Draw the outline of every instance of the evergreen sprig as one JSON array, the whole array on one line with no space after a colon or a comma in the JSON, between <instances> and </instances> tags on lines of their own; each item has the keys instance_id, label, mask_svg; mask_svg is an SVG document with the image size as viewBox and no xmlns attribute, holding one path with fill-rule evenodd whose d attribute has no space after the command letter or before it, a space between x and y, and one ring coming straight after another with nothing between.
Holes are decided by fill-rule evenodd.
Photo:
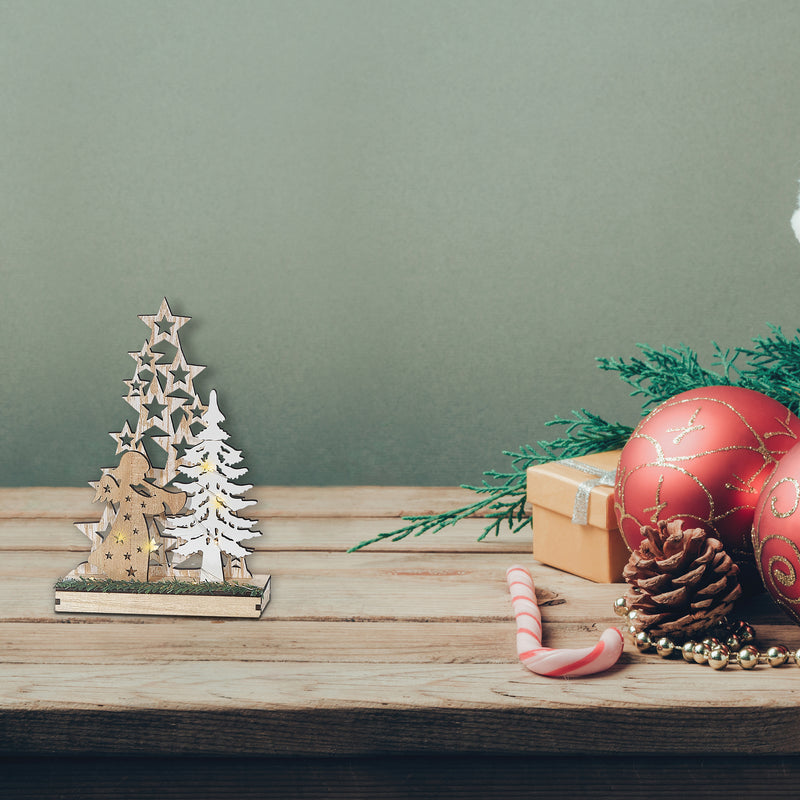
<instances>
[{"instance_id":1,"label":"evergreen sprig","mask_svg":"<svg viewBox=\"0 0 800 800\"><path fill-rule=\"evenodd\" d=\"M526 497L526 471L528 467L562 458L569 458L621 447L633 429L620 423L609 423L599 416L583 409L570 419L557 417L545 424L566 426L563 435L551 441L539 441L535 447L527 445L521 447L518 453L507 451L503 454L511 459L510 471L506 472L491 470L484 473L485 478L480 486L464 485L462 487L484 496L475 502L450 511L434 514L406 516L402 519L410 524L396 530L380 534L351 548L348 552L353 552L385 539L400 541L410 535L419 536L425 533L435 533L466 518L480 514L491 520L478 540L482 541L492 533L498 535L504 521L514 533L525 526L530 518L525 511Z\"/></svg>"},{"instance_id":2,"label":"evergreen sprig","mask_svg":"<svg viewBox=\"0 0 800 800\"><path fill-rule=\"evenodd\" d=\"M752 346L724 350L714 341L712 363L717 371L701 366L697 352L685 345L657 349L645 344L637 344L642 356L630 358L597 358L599 369L615 373L632 388L631 395L643 397L641 413L679 393L705 386L736 385L758 391L777 400L794 413L800 415L800 328L792 339L787 338L778 326L768 325L771 336L752 338ZM526 526L530 518L526 511L526 471L528 467L556 460L576 457L621 448L634 429L621 423L610 423L582 408L570 418L557 417L545 425L565 425L564 435L550 441L539 441L535 446L523 445L519 452L503 451L511 461L509 471L488 470L480 486L463 485L480 496L475 502L447 512L404 517L408 525L362 542L347 551L352 552L382 540L400 541L410 535L419 536L425 533L434 533L465 518L481 514L490 521L478 541L485 540L492 532L497 536L504 521L514 533Z\"/></svg>"},{"instance_id":3,"label":"evergreen sprig","mask_svg":"<svg viewBox=\"0 0 800 800\"><path fill-rule=\"evenodd\" d=\"M263 591L258 586L224 582L195 582L175 580L153 581L153 582L87 578L61 578L55 585L55 590L82 592L142 594L161 595L232 596L259 597Z\"/></svg>"},{"instance_id":4,"label":"evergreen sprig","mask_svg":"<svg viewBox=\"0 0 800 800\"><path fill-rule=\"evenodd\" d=\"M792 339L788 339L779 327L770 324L771 337L755 337L752 341L754 346L750 348L737 348L737 355L747 359L747 366L739 370L739 384L767 394L780 402L796 414L800 414L800 328Z\"/></svg>"},{"instance_id":5,"label":"evergreen sprig","mask_svg":"<svg viewBox=\"0 0 800 800\"><path fill-rule=\"evenodd\" d=\"M681 392L704 386L731 385L730 374L733 360L727 350L724 354L715 343L717 356L724 366L724 372L720 374L701 366L696 352L685 345L656 349L644 344L637 344L643 354L642 358L632 358L627 362L623 359L601 357L596 360L600 369L616 372L623 381L633 387L632 396L644 396L643 409L659 403Z\"/></svg>"}]
</instances>

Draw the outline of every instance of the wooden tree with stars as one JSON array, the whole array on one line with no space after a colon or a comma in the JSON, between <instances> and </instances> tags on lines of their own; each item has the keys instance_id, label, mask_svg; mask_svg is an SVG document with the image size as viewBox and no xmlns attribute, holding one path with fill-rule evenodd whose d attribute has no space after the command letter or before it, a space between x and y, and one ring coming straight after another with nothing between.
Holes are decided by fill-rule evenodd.
<instances>
[{"instance_id":1,"label":"wooden tree with stars","mask_svg":"<svg viewBox=\"0 0 800 800\"><path fill-rule=\"evenodd\" d=\"M179 330L192 318L173 314L165 297L156 314L138 316L150 329L150 335L139 350L128 353L136 363L133 378L124 382L128 390L124 398L137 414L134 428L127 419L121 430L110 434L116 444L116 455L134 451L144 454L151 464L147 477L153 484L166 488L175 480L187 448L195 444L197 433L202 430L202 415L205 409L194 387L194 379L206 367L187 363L179 338ZM174 577L175 573L171 566L169 553L176 543L173 538L162 539L163 519L162 515L153 517L151 524L158 546L152 552L149 573L153 577ZM94 551L102 544L113 520L113 509L107 508L99 522L75 523L90 540ZM97 567L91 560L76 569L75 574L95 574ZM96 489L99 484L95 482L90 484ZM103 477L111 470L103 470Z\"/></svg>"},{"instance_id":2,"label":"wooden tree with stars","mask_svg":"<svg viewBox=\"0 0 800 800\"><path fill-rule=\"evenodd\" d=\"M187 363L181 345L178 332L191 318L173 315L165 297L158 312L152 315L140 315L140 319L150 327L150 336L139 351L129 353L136 363L133 379L124 382L128 389L125 399L137 414L135 430L127 420L121 431L110 434L117 444L116 454L132 449L145 453L153 464L152 476L159 485L168 486L178 473L186 448L196 443L196 435L202 428L201 419L205 409L194 388L194 379L205 367Z\"/></svg>"},{"instance_id":3,"label":"wooden tree with stars","mask_svg":"<svg viewBox=\"0 0 800 800\"><path fill-rule=\"evenodd\" d=\"M124 398L137 415L134 423L127 419L121 430L110 434L115 442L119 465L103 469L100 480L89 483L95 490L95 501L106 504L99 521L75 523L91 542L90 557L57 583L56 610L109 610L124 613L166 613L235 616L258 616L269 598L269 576L251 576L243 560L248 551L236 543L228 552L228 567L224 575L218 572L217 603L203 605L198 595L208 594L208 576L203 583L203 592L192 590L200 584L201 569L182 565L174 568L172 554L178 543L196 535L193 530L164 531L167 515L174 516L185 507L189 487L174 480L180 475L187 477L185 462L204 434L206 408L195 389L194 380L204 367L187 363L177 334L190 318L173 314L165 297L157 313L139 317L151 330L141 349L130 353L136 364L132 379L124 381L128 391ZM192 603L188 606L172 597L169 604L144 602L178 592L188 595ZM103 599L90 599L88 606L79 595L92 592L102 593ZM239 500L244 506L255 502ZM248 538L260 534L248 531ZM241 519L243 529L249 521ZM249 578L252 585L242 585ZM134 602L131 597L145 598Z\"/></svg>"}]
</instances>

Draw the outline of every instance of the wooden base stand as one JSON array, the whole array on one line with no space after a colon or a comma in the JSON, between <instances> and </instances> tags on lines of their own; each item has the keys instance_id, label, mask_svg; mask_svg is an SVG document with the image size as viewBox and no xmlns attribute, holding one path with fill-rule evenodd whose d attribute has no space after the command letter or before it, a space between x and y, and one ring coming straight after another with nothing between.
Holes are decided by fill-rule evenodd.
<instances>
[{"instance_id":1,"label":"wooden base stand","mask_svg":"<svg viewBox=\"0 0 800 800\"><path fill-rule=\"evenodd\" d=\"M261 595L256 597L195 594L191 595L145 594L118 592L99 592L55 590L55 611L65 613L136 614L149 615L248 618L258 618L270 600L271 575L254 575L251 579L241 582L261 588Z\"/></svg>"}]
</instances>

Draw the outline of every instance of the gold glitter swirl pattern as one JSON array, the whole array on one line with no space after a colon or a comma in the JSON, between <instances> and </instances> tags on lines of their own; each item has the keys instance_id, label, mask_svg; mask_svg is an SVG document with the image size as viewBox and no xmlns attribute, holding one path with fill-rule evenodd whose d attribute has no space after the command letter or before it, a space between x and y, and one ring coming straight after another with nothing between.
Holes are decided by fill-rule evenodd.
<instances>
[{"instance_id":1,"label":"gold glitter swirl pattern","mask_svg":"<svg viewBox=\"0 0 800 800\"><path fill-rule=\"evenodd\" d=\"M797 479L790 477L784 477L777 482L771 489L770 506L771 511L774 517L782 519L788 518L796 512L800 503L800 484ZM788 483L792 485L794 489L794 499L792 507L787 511L781 512L777 510L778 497L776 495L776 491L783 483Z\"/></svg>"},{"instance_id":2,"label":"gold glitter swirl pattern","mask_svg":"<svg viewBox=\"0 0 800 800\"><path fill-rule=\"evenodd\" d=\"M792 585L796 582L796 573L794 568L790 561L785 557L780 555L775 555L770 558L768 564L768 572L773 579L782 585L788 587ZM777 569L776 564L779 564L785 568L785 572Z\"/></svg>"},{"instance_id":3,"label":"gold glitter swirl pattern","mask_svg":"<svg viewBox=\"0 0 800 800\"><path fill-rule=\"evenodd\" d=\"M783 535L773 534L762 538L756 545L757 566L764 582L774 600L798 620L798 609L800 609L800 586L797 579L797 567L800 563L800 550L795 542Z\"/></svg>"}]
</instances>

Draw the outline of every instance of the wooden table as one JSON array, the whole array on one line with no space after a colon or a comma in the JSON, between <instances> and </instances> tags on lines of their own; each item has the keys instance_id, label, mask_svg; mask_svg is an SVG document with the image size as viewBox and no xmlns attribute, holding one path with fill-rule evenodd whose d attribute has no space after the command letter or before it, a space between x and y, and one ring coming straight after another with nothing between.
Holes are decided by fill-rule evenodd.
<instances>
[{"instance_id":1,"label":"wooden table","mask_svg":"<svg viewBox=\"0 0 800 800\"><path fill-rule=\"evenodd\" d=\"M601 629L618 622L610 608L621 587L593 584L533 562L528 532L477 544L483 520L467 520L450 530L350 554L344 550L365 538L396 527L402 514L448 509L474 497L464 490L428 488L262 488L255 490L263 534L250 568L272 573L272 600L260 620L58 615L53 612L53 582L84 558L88 543L71 521L98 517L90 489L0 489L0 796L58 798L321 797L680 797L765 796L779 790L795 793L800 770L800 667L719 671L634 652L630 644L616 668L597 677L567 680L536 677L518 663L504 570L517 561L530 568L544 598L545 643L556 647L594 644ZM800 648L800 631L761 597L745 608L763 640Z\"/></svg>"}]
</instances>

